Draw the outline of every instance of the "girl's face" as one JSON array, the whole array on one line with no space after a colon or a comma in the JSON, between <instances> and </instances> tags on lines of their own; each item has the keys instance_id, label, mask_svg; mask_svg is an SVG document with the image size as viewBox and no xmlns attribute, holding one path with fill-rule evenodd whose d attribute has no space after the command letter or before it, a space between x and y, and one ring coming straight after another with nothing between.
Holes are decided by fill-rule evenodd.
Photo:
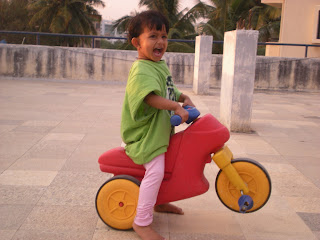
<instances>
[{"instance_id":1,"label":"girl's face","mask_svg":"<svg viewBox=\"0 0 320 240\"><path fill-rule=\"evenodd\" d=\"M132 40L132 44L137 48L138 54L138 58L140 59L151 60L155 62L159 62L166 51L168 43L166 30L164 25L163 24L162 30L157 30L154 28L150 30L148 27L144 27L143 33L137 38L133 38Z\"/></svg>"}]
</instances>

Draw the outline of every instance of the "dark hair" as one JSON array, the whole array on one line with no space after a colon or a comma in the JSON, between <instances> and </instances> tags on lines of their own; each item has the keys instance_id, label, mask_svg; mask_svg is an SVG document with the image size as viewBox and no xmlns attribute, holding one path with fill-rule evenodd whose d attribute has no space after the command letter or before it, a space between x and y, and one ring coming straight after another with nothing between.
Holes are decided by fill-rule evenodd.
<instances>
[{"instance_id":1,"label":"dark hair","mask_svg":"<svg viewBox=\"0 0 320 240\"><path fill-rule=\"evenodd\" d=\"M147 26L150 30L154 28L155 26L156 30L162 30L164 24L167 34L169 31L169 23L166 17L161 13L157 11L151 10L147 10L149 11L145 11L138 14L130 20L128 27L128 41L131 42L132 38L135 38L140 36L143 32L144 27Z\"/></svg>"}]
</instances>

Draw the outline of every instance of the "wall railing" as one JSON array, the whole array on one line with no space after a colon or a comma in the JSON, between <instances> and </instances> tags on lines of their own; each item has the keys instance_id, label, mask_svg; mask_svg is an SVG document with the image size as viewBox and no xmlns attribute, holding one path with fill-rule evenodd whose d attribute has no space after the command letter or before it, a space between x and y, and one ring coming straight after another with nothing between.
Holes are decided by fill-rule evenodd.
<instances>
[{"instance_id":1,"label":"wall railing","mask_svg":"<svg viewBox=\"0 0 320 240\"><path fill-rule=\"evenodd\" d=\"M91 35L69 34L64 34L52 33L38 32L16 31L8 31L0 30L0 34L13 34L32 35L36 36L36 45L40 45L40 36L62 37L83 38L87 38L91 39L91 47L95 49L95 39L120 40L127 40L127 38L121 37L112 37L95 35ZM284 46L294 46L305 47L305 59L308 55L308 48L311 47L320 47L320 45L312 44L296 44L290 43L262 42L258 42L258 45L263 46L269 45ZM195 40L175 39L168 39L169 42L180 42L191 43L195 43ZM213 41L213 44L223 44L223 41ZM1 41L1 36L0 39Z\"/></svg>"}]
</instances>

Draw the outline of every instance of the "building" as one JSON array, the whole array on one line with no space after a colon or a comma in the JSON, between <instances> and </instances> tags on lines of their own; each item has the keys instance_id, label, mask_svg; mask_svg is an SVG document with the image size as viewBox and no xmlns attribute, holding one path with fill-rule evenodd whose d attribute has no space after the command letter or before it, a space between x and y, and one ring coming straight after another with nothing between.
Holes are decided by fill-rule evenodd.
<instances>
[{"instance_id":1,"label":"building","mask_svg":"<svg viewBox=\"0 0 320 240\"><path fill-rule=\"evenodd\" d=\"M282 9L279 42L280 43L311 44L320 45L320 0L261 0L262 3L270 5ZM306 48L297 46L274 46L268 45L266 49L266 56L295 57L305 57ZM308 47L308 57L320 57L320 47Z\"/></svg>"},{"instance_id":2,"label":"building","mask_svg":"<svg viewBox=\"0 0 320 240\"><path fill-rule=\"evenodd\" d=\"M122 37L126 38L126 33L121 33L121 34L116 30L118 29L113 30L113 28L114 22L109 20L102 20L101 22L101 26L100 28L101 32L101 36L114 37Z\"/></svg>"}]
</instances>

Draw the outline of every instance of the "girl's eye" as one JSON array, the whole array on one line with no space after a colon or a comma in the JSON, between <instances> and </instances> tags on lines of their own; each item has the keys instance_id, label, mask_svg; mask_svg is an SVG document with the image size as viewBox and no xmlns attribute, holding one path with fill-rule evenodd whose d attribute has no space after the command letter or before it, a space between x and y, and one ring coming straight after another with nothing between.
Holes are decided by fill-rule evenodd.
<instances>
[{"instance_id":1,"label":"girl's eye","mask_svg":"<svg viewBox=\"0 0 320 240\"><path fill-rule=\"evenodd\" d=\"M156 35L150 35L150 38L156 38Z\"/></svg>"}]
</instances>

